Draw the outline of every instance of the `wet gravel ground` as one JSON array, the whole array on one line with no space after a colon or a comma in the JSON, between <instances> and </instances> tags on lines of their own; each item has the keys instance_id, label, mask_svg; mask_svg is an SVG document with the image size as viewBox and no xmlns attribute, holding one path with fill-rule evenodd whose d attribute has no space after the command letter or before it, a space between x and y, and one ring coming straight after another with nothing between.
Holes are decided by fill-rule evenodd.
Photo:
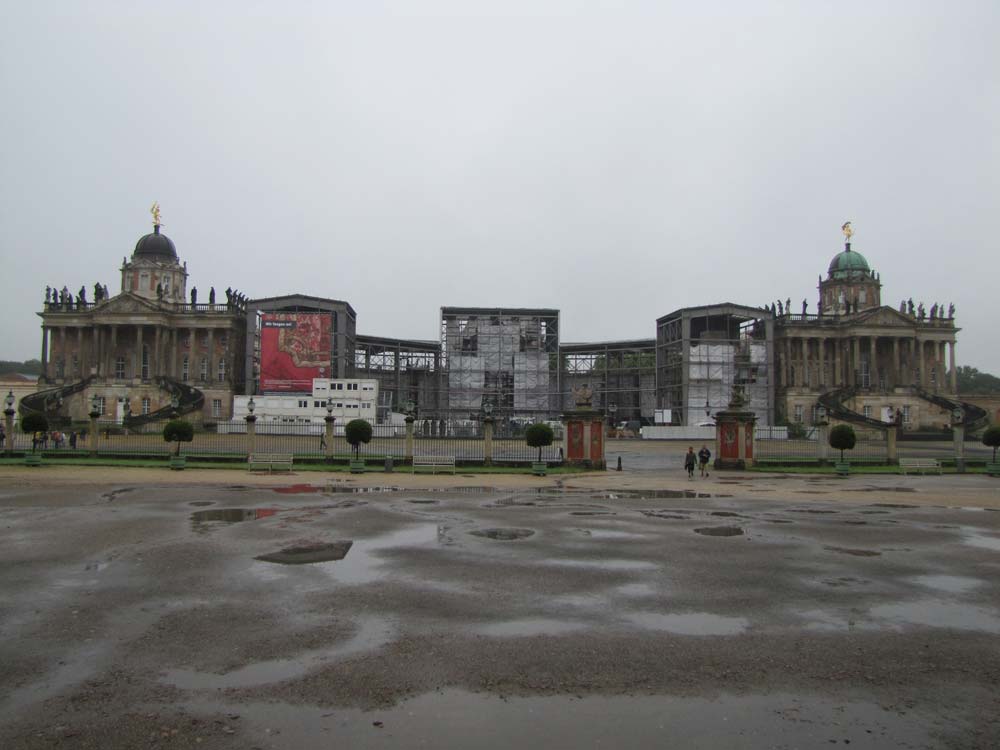
<instances>
[{"instance_id":1,"label":"wet gravel ground","mask_svg":"<svg viewBox=\"0 0 1000 750\"><path fill-rule=\"evenodd\" d=\"M731 747L996 748L1000 738L1000 513L984 508L926 506L889 487L863 492L824 482L816 494L773 496L747 480L718 492L684 491L453 488L447 491L332 492L306 485L279 487L216 486L47 488L43 483L6 490L0 500L0 748L469 747ZM338 559L283 565L256 558L291 549Z\"/></svg>"}]
</instances>

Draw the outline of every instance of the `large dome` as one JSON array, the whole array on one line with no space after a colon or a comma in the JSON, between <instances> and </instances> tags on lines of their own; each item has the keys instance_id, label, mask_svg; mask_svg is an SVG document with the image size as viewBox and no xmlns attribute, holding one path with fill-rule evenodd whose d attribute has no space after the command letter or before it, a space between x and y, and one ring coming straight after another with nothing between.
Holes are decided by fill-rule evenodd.
<instances>
[{"instance_id":1,"label":"large dome","mask_svg":"<svg viewBox=\"0 0 1000 750\"><path fill-rule=\"evenodd\" d=\"M868 264L863 255L850 249L849 244L846 249L835 256L829 266L829 276L834 279L844 279L870 276L871 272Z\"/></svg>"},{"instance_id":2,"label":"large dome","mask_svg":"<svg viewBox=\"0 0 1000 750\"><path fill-rule=\"evenodd\" d=\"M145 235L138 240L133 253L133 259L144 258L155 260L176 261L177 255L174 244L166 235L160 233L160 226L156 225L153 233Z\"/></svg>"}]
</instances>

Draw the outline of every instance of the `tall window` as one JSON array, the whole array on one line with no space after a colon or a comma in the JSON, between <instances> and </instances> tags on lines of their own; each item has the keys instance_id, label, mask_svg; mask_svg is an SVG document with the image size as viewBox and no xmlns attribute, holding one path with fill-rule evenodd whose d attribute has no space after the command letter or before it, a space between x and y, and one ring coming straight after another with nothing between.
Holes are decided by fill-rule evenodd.
<instances>
[{"instance_id":1,"label":"tall window","mask_svg":"<svg viewBox=\"0 0 1000 750\"><path fill-rule=\"evenodd\" d=\"M149 380L149 350L147 345L143 345L141 353L141 373L140 377L144 380Z\"/></svg>"},{"instance_id":2,"label":"tall window","mask_svg":"<svg viewBox=\"0 0 1000 750\"><path fill-rule=\"evenodd\" d=\"M213 399L211 409L212 417L217 418L221 416L222 412L222 403L221 399Z\"/></svg>"},{"instance_id":3,"label":"tall window","mask_svg":"<svg viewBox=\"0 0 1000 750\"><path fill-rule=\"evenodd\" d=\"M124 356L118 356L115 360L115 374L114 376L116 380L125 380L125 360Z\"/></svg>"},{"instance_id":4,"label":"tall window","mask_svg":"<svg viewBox=\"0 0 1000 750\"><path fill-rule=\"evenodd\" d=\"M55 364L56 376L58 378L63 378L65 375L65 363L63 357L59 356L56 360Z\"/></svg>"},{"instance_id":5,"label":"tall window","mask_svg":"<svg viewBox=\"0 0 1000 750\"><path fill-rule=\"evenodd\" d=\"M201 381L206 381L208 378L208 357L202 357L200 361L200 368L199 375Z\"/></svg>"},{"instance_id":6,"label":"tall window","mask_svg":"<svg viewBox=\"0 0 1000 750\"><path fill-rule=\"evenodd\" d=\"M910 406L908 404L902 406L902 420L904 424L909 424L911 420Z\"/></svg>"},{"instance_id":7,"label":"tall window","mask_svg":"<svg viewBox=\"0 0 1000 750\"><path fill-rule=\"evenodd\" d=\"M98 396L97 399L97 410L100 416L104 416L106 413L106 400L104 396Z\"/></svg>"},{"instance_id":8,"label":"tall window","mask_svg":"<svg viewBox=\"0 0 1000 750\"><path fill-rule=\"evenodd\" d=\"M189 379L189 363L190 365L189 355L185 354L182 359L182 369L181 380L186 383Z\"/></svg>"},{"instance_id":9,"label":"tall window","mask_svg":"<svg viewBox=\"0 0 1000 750\"><path fill-rule=\"evenodd\" d=\"M150 407L151 405L150 398L144 397L141 402L141 414L146 415L150 413Z\"/></svg>"},{"instance_id":10,"label":"tall window","mask_svg":"<svg viewBox=\"0 0 1000 750\"><path fill-rule=\"evenodd\" d=\"M863 416L867 418L872 418L872 407L869 405L864 405L863 408Z\"/></svg>"},{"instance_id":11,"label":"tall window","mask_svg":"<svg viewBox=\"0 0 1000 750\"><path fill-rule=\"evenodd\" d=\"M220 358L218 362L217 373L217 379L219 383L225 382L226 374L226 362L224 358Z\"/></svg>"},{"instance_id":12,"label":"tall window","mask_svg":"<svg viewBox=\"0 0 1000 750\"><path fill-rule=\"evenodd\" d=\"M794 406L794 422L801 424L803 421L803 407L800 403Z\"/></svg>"}]
</instances>

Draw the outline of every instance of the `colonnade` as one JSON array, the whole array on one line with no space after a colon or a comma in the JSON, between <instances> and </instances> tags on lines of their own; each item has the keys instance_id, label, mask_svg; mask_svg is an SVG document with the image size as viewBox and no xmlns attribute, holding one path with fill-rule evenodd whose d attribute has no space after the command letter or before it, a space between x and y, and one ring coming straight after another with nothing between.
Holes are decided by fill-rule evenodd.
<instances>
[{"instance_id":1,"label":"colonnade","mask_svg":"<svg viewBox=\"0 0 1000 750\"><path fill-rule=\"evenodd\" d=\"M919 386L925 389L957 392L957 370L955 362L955 341L920 336L859 335L840 338L810 336L804 332L800 335L788 332L776 342L781 384L786 387L829 389L848 386L887 390L899 386Z\"/></svg>"},{"instance_id":2,"label":"colonnade","mask_svg":"<svg viewBox=\"0 0 1000 750\"><path fill-rule=\"evenodd\" d=\"M158 376L198 382L212 382L218 380L220 359L225 361L223 377L229 380L234 362L232 342L222 352L216 353L217 330L220 336L235 334L228 328L203 326L169 327L157 324L112 324L43 326L41 360L43 377L76 380L89 376L94 369L97 376L107 379L136 379L149 380ZM117 359L124 354L124 368L118 369ZM182 346L182 336L187 336L189 343L186 348ZM188 359L186 373L184 365L185 355Z\"/></svg>"}]
</instances>

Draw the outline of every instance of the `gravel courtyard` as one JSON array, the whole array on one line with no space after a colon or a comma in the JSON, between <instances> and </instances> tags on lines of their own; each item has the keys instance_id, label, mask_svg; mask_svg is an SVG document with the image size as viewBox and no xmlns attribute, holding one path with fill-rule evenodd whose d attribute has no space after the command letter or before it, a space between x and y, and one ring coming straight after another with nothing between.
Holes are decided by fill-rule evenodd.
<instances>
[{"instance_id":1,"label":"gravel courtyard","mask_svg":"<svg viewBox=\"0 0 1000 750\"><path fill-rule=\"evenodd\" d=\"M692 482L649 461L649 470L549 477L369 475L328 481L316 474L248 477L244 472L3 467L0 497L0 746L7 748L613 747L754 748L996 748L1000 742L1000 482L983 476L826 478L723 474Z\"/></svg>"}]
</instances>

